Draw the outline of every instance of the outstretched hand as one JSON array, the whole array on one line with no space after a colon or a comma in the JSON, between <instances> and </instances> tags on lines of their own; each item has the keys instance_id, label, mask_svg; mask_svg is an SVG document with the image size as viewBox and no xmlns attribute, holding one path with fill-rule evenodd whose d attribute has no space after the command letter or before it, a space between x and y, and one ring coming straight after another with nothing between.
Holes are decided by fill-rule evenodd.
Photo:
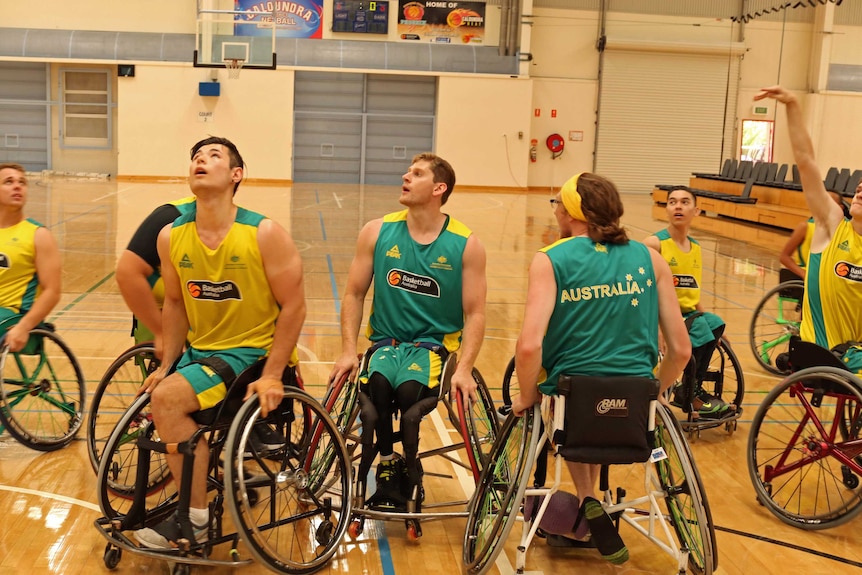
<instances>
[{"instance_id":1,"label":"outstretched hand","mask_svg":"<svg viewBox=\"0 0 862 575\"><path fill-rule=\"evenodd\" d=\"M754 96L754 101L762 100L768 98L776 100L784 104L787 104L793 101L796 101L796 97L791 93L781 86L776 85L771 87L761 88L761 92Z\"/></svg>"}]
</instances>

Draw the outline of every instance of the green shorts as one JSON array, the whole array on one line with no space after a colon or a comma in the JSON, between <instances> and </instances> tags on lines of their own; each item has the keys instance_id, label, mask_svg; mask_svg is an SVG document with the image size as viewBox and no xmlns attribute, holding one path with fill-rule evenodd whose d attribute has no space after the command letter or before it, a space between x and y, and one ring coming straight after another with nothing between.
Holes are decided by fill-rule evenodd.
<instances>
[{"instance_id":1,"label":"green shorts","mask_svg":"<svg viewBox=\"0 0 862 575\"><path fill-rule=\"evenodd\" d=\"M697 348L716 340L714 331L724 325L725 322L717 315L709 312L704 312L694 319L689 330L689 335L691 342L692 348ZM684 318L700 312L694 311L682 315Z\"/></svg>"},{"instance_id":2,"label":"green shorts","mask_svg":"<svg viewBox=\"0 0 862 575\"><path fill-rule=\"evenodd\" d=\"M360 383L367 383L370 376L374 373L379 373L389 381L394 390L407 381L416 381L432 390L440 384L443 362L439 354L426 348L416 346L408 343L394 346L384 346L375 351L368 362L367 368L360 376Z\"/></svg>"},{"instance_id":3,"label":"green shorts","mask_svg":"<svg viewBox=\"0 0 862 575\"><path fill-rule=\"evenodd\" d=\"M862 375L862 345L854 345L849 347L840 359L851 372L857 375Z\"/></svg>"},{"instance_id":4,"label":"green shorts","mask_svg":"<svg viewBox=\"0 0 862 575\"><path fill-rule=\"evenodd\" d=\"M9 308L0 307L0 337L2 337L8 330L19 322L23 314Z\"/></svg>"},{"instance_id":5,"label":"green shorts","mask_svg":"<svg viewBox=\"0 0 862 575\"><path fill-rule=\"evenodd\" d=\"M238 348L226 350L204 351L189 348L182 355L177 365L176 372L182 375L191 385L197 396L201 410L207 409L216 405L226 397L227 387L219 374L209 366L194 362L199 359L209 357L217 357L228 363L237 376L266 354L266 350L254 348Z\"/></svg>"}]
</instances>

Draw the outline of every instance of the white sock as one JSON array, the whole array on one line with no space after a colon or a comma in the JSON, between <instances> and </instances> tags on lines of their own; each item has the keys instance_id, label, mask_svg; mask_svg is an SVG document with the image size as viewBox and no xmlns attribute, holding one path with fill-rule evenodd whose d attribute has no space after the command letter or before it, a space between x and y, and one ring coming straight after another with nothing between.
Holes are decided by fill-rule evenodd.
<instances>
[{"instance_id":1,"label":"white sock","mask_svg":"<svg viewBox=\"0 0 862 575\"><path fill-rule=\"evenodd\" d=\"M189 517L193 525L198 526L198 527L207 525L209 521L209 508L198 509L200 508L189 508Z\"/></svg>"},{"instance_id":2,"label":"white sock","mask_svg":"<svg viewBox=\"0 0 862 575\"><path fill-rule=\"evenodd\" d=\"M381 455L380 457L380 461L389 461L393 459L394 459L394 453L392 453L388 455Z\"/></svg>"}]
</instances>

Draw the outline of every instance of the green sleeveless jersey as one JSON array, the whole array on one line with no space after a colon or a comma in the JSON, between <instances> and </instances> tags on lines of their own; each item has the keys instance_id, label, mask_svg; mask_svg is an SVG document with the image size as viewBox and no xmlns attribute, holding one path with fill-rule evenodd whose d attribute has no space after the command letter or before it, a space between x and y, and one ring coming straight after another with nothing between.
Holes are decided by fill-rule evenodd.
<instances>
[{"instance_id":1,"label":"green sleeveless jersey","mask_svg":"<svg viewBox=\"0 0 862 575\"><path fill-rule=\"evenodd\" d=\"M609 244L597 243L586 237L564 238L541 250L551 259L556 283L556 302L543 343L542 372L539 379L541 392L555 394L559 375L616 376L652 377L658 357L658 295L654 271L648 248L639 242L630 241L626 244Z\"/></svg>"},{"instance_id":2,"label":"green sleeveless jersey","mask_svg":"<svg viewBox=\"0 0 862 575\"><path fill-rule=\"evenodd\" d=\"M374 250L373 275L374 292L367 333L371 342L393 337L398 342L423 342L441 344L451 351L459 349L464 322L462 302L462 259L467 240L472 232L460 222L448 216L440 235L431 243L426 245L419 244L412 239L407 227L407 210L385 215Z\"/></svg>"}]
</instances>

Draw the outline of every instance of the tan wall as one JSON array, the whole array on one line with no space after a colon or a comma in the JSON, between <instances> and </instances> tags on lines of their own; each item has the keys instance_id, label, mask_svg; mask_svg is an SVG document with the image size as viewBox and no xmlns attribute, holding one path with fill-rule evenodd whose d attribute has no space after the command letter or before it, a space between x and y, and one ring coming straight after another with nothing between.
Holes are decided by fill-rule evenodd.
<instances>
[{"instance_id":1,"label":"tan wall","mask_svg":"<svg viewBox=\"0 0 862 575\"><path fill-rule=\"evenodd\" d=\"M0 4L0 19L4 27L44 29L153 32L166 33L194 33L196 17L196 0L29 0L25 2L4 0Z\"/></svg>"}]
</instances>

